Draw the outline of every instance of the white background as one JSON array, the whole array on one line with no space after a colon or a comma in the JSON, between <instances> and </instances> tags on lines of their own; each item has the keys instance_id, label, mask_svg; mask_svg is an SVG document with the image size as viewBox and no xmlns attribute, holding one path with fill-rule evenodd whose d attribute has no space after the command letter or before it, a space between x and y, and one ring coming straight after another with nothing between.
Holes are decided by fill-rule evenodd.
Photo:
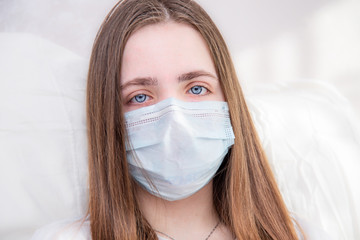
<instances>
[{"instance_id":1,"label":"white background","mask_svg":"<svg viewBox=\"0 0 360 240\"><path fill-rule=\"evenodd\" d=\"M352 103L360 115L360 0L297 0L293 1L283 0L261 1L229 0L225 1L207 0L200 0L199 3L206 9L220 29L230 48L242 84L246 91L250 92L257 83L266 83L296 81L303 79L313 79L330 82L336 86ZM104 17L116 1L112 0L97 1L99 0L34 0L30 1L22 0L0 0L0 31L17 32L31 32L46 38L71 50L85 57L89 56L92 42L96 32Z\"/></svg>"}]
</instances>

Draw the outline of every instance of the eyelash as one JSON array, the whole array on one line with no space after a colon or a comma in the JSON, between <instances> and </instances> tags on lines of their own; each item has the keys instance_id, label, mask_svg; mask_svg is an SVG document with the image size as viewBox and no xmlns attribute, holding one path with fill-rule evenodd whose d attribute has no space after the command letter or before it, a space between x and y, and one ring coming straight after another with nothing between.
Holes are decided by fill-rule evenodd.
<instances>
[{"instance_id":1,"label":"eyelash","mask_svg":"<svg viewBox=\"0 0 360 240\"><path fill-rule=\"evenodd\" d=\"M208 94L210 91L205 86L199 85L195 85L191 87L187 92L187 93L195 95L200 95L200 96ZM197 94L193 92L192 91L193 87L194 88L197 87L197 88L199 87L201 88L201 92L198 94ZM207 91L204 93L203 92L202 94L203 90Z\"/></svg>"},{"instance_id":2,"label":"eyelash","mask_svg":"<svg viewBox=\"0 0 360 240\"><path fill-rule=\"evenodd\" d=\"M144 101L148 100L149 96L143 93L142 94L138 94L131 98L129 102L130 103L140 104L146 102ZM144 100L140 102L136 101L136 98L140 96L144 96L145 98Z\"/></svg>"}]
</instances>

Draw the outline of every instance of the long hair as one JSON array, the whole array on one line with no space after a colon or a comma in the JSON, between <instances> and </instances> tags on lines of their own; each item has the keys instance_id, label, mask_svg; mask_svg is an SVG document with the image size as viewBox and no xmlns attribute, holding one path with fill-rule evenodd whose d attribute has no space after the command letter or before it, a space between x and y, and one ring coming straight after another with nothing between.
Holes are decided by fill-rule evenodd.
<instances>
[{"instance_id":1,"label":"long hair","mask_svg":"<svg viewBox=\"0 0 360 240\"><path fill-rule=\"evenodd\" d=\"M127 163L125 145L127 141L120 84L120 75L123 52L128 39L135 30L150 24L171 21L190 25L201 34L208 46L228 105L235 137L235 142L213 180L213 197L215 208L222 223L226 225L239 240L264 239L298 239L294 225L281 196L254 127L226 45L218 29L204 10L192 0L124 0L117 3L105 19L95 39L89 67L87 87L87 119L89 154L89 202L88 213L91 224L91 235L94 240L113 239L126 240L149 239L157 239L155 233L140 211L134 192L134 181L130 176Z\"/></svg>"}]
</instances>

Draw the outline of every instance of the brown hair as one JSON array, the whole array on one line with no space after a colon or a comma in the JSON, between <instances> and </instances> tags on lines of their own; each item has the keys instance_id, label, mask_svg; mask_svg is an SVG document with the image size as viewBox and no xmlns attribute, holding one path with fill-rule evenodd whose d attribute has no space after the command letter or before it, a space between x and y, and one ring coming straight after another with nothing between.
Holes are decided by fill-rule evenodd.
<instances>
[{"instance_id":1,"label":"brown hair","mask_svg":"<svg viewBox=\"0 0 360 240\"><path fill-rule=\"evenodd\" d=\"M96 38L91 56L87 87L87 118L89 153L89 173L90 195L88 212L91 223L91 232L93 240L114 239L128 240L143 239L157 239L156 234L141 213L136 200L133 181L129 173L126 157L125 142L127 142L120 85L120 74L122 57L127 40L133 32L144 26L169 20L190 25L202 35L208 45L229 109L235 136L235 143L214 178L214 205L220 219L233 233L237 239L298 239L295 228L280 194L255 130L240 87L229 52L220 33L210 18L200 6L191 0L122 0L112 9L103 23Z\"/></svg>"}]
</instances>

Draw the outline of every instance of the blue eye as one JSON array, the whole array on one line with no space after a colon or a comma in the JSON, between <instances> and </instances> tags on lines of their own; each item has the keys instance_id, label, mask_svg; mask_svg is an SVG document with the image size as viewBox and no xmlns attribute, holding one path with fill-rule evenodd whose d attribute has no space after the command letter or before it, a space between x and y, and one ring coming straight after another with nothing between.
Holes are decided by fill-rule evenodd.
<instances>
[{"instance_id":1,"label":"blue eye","mask_svg":"<svg viewBox=\"0 0 360 240\"><path fill-rule=\"evenodd\" d=\"M130 100L130 102L135 103L142 103L146 101L146 99L147 101L149 97L147 95L143 94L139 94L135 96Z\"/></svg>"},{"instance_id":2,"label":"blue eye","mask_svg":"<svg viewBox=\"0 0 360 240\"><path fill-rule=\"evenodd\" d=\"M196 95L200 95L204 94L208 91L205 87L197 85L192 87L191 87L189 91L191 93Z\"/></svg>"}]
</instances>

